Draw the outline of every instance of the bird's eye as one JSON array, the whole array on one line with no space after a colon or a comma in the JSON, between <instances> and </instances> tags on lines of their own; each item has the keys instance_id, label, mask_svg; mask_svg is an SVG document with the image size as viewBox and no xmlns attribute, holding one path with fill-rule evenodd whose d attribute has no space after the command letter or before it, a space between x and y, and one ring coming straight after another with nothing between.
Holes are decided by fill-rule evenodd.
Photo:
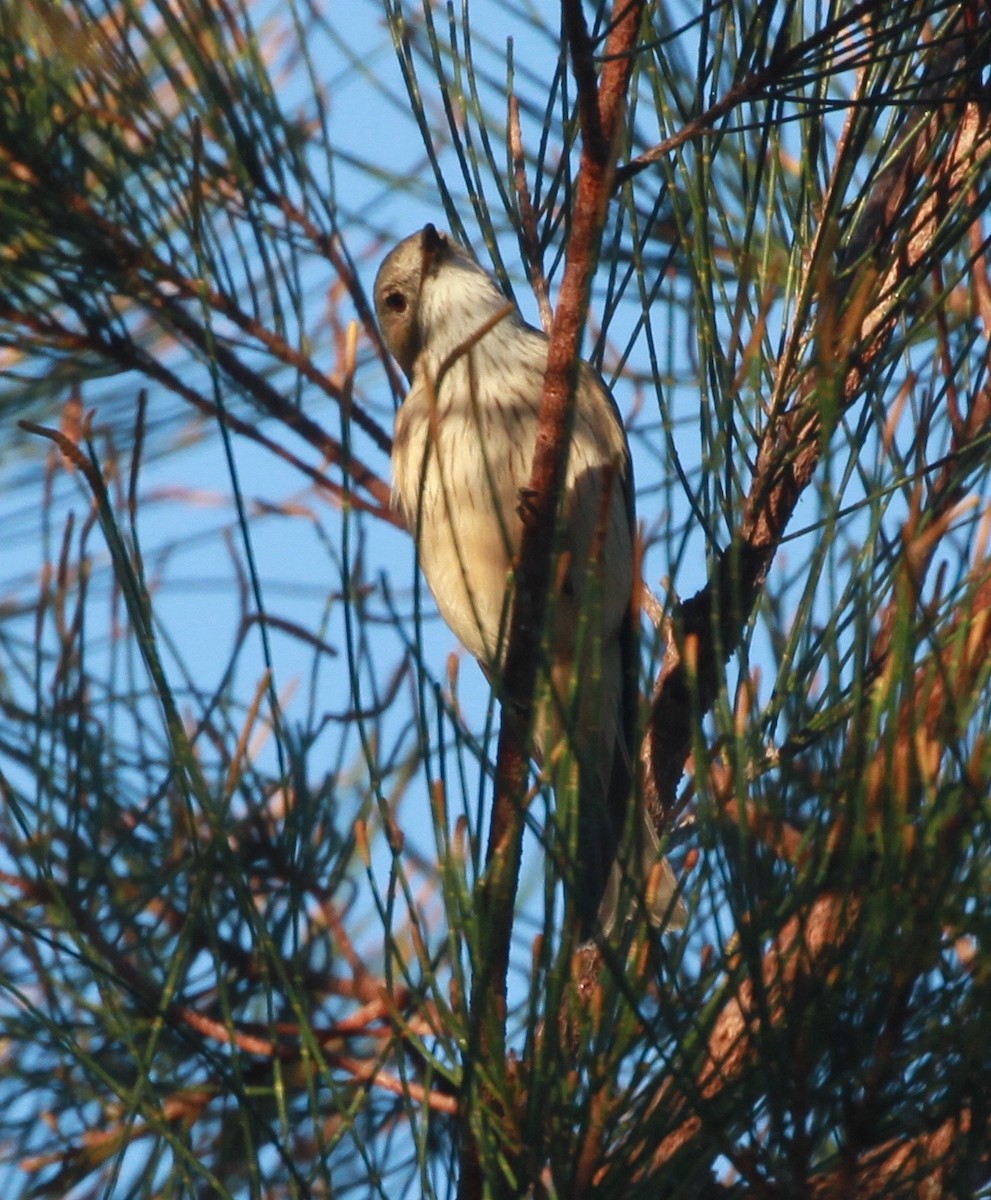
<instances>
[{"instance_id":1,"label":"bird's eye","mask_svg":"<svg viewBox=\"0 0 991 1200\"><path fill-rule=\"evenodd\" d=\"M393 291L388 294L385 299L385 304L388 309L395 313L402 313L406 311L408 305L406 297L401 292Z\"/></svg>"}]
</instances>

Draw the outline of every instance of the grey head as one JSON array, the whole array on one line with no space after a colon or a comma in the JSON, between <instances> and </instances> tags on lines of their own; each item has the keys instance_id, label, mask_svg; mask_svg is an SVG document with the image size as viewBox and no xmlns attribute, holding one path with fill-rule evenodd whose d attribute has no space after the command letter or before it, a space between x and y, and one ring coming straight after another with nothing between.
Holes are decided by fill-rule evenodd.
<instances>
[{"instance_id":1,"label":"grey head","mask_svg":"<svg viewBox=\"0 0 991 1200\"><path fill-rule=\"evenodd\" d=\"M484 273L468 252L443 231L428 223L423 229L400 242L385 258L378 272L374 287L374 301L378 323L387 346L410 380L416 360L422 349L427 335L426 316L422 302L424 287L446 263L478 275Z\"/></svg>"}]
</instances>

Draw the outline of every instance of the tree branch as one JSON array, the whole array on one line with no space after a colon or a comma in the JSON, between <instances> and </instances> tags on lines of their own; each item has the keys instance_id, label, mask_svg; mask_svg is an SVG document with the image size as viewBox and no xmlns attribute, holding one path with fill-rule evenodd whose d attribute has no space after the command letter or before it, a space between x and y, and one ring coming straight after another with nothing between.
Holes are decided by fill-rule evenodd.
<instances>
[{"instance_id":1,"label":"tree branch","mask_svg":"<svg viewBox=\"0 0 991 1200\"><path fill-rule=\"evenodd\" d=\"M472 983L471 1040L465 1062L468 1101L459 1196L463 1200L482 1196L482 1172L478 1145L471 1131L472 1109L483 1119L499 1118L499 1111L485 1111L493 1098L481 1096L471 1070L473 1061L504 1061L507 975L524 819L523 805L529 762L532 705L551 578L556 515L566 471L566 455L573 412L573 398L587 303L612 183L615 148L623 127L625 100L642 13L642 0L618 0L606 47L607 59L596 91L581 0L564 0L564 20L578 88L583 140L565 268L551 334L530 483L532 500L522 536L503 682L504 694L513 699L503 704L496 768L496 786L483 891L482 950ZM499 1194L510 1185L492 1171L486 1181Z\"/></svg>"},{"instance_id":2,"label":"tree branch","mask_svg":"<svg viewBox=\"0 0 991 1200\"><path fill-rule=\"evenodd\" d=\"M676 808L676 790L690 752L693 727L716 699L722 665L737 648L796 504L813 477L825 447L814 371L799 384L796 401L769 421L759 445L757 461L738 530L729 546L720 554L706 587L674 610L677 645L667 655L653 693L649 725L642 753L650 803L664 825ZM876 185L875 196L843 259L856 262L846 277L839 271L826 282L841 285L841 299L831 305L831 320L820 320L820 328L829 331L820 358L829 364L846 363L840 405L850 407L861 394L869 369L883 354L906 302L905 283L923 273L930 261L968 233L969 225L953 221L955 209L991 156L991 113L986 105L973 101L960 105L958 121L945 153L929 169L929 182L908 221L898 205L909 204L934 141L945 136L947 126L941 111L932 112L919 129L910 118L911 135ZM776 394L785 394L795 386L779 377ZM837 312L845 296L848 308ZM819 304L830 305L825 294Z\"/></svg>"}]
</instances>

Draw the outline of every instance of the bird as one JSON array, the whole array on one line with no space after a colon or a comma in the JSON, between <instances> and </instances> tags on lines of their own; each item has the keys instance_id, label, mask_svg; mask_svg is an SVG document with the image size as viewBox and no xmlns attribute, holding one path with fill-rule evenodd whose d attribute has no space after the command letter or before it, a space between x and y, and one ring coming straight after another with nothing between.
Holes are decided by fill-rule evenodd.
<instances>
[{"instance_id":1,"label":"bird","mask_svg":"<svg viewBox=\"0 0 991 1200\"><path fill-rule=\"evenodd\" d=\"M381 264L374 285L375 310L383 340L410 383L396 415L392 453L393 501L416 540L420 565L442 618L498 688L506 655L515 563L521 543L549 342L545 334L527 323L493 278L453 236L428 224L393 247ZM635 777L639 650L633 602L635 523L632 461L623 423L612 395L594 369L583 360L578 363L573 417L559 520L559 546L546 639L546 667L538 685L533 734L534 757L549 773L556 792L566 783L565 762L577 773L576 861L570 874L570 889L583 935L609 938L637 908L655 863L660 865L646 909L651 925L676 929L685 923L685 908L670 864L661 857L657 832L644 807L624 848L624 828Z\"/></svg>"}]
</instances>

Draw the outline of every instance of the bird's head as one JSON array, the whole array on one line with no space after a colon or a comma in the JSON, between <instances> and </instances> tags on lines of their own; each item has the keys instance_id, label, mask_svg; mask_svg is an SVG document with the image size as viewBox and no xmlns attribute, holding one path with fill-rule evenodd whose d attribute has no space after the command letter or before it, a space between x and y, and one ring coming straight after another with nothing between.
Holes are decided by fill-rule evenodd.
<instances>
[{"instance_id":1,"label":"bird's head","mask_svg":"<svg viewBox=\"0 0 991 1200\"><path fill-rule=\"evenodd\" d=\"M441 356L466 339L495 312L506 306L506 300L493 281L468 252L447 233L428 223L423 229L400 242L385 258L376 277L374 295L377 319L387 346L408 377L412 377L417 358L425 348Z\"/></svg>"}]
</instances>

